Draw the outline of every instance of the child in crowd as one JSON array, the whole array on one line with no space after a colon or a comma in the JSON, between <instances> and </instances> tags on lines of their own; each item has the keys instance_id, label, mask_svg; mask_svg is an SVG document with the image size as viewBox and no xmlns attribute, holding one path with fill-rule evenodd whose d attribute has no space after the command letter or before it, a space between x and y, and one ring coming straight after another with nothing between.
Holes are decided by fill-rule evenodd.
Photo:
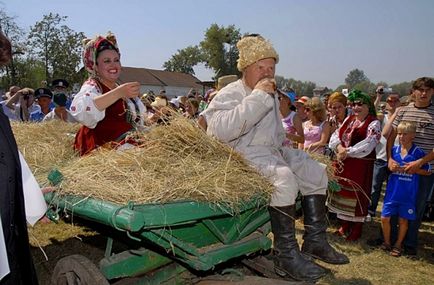
<instances>
[{"instance_id":1,"label":"child in crowd","mask_svg":"<svg viewBox=\"0 0 434 285\"><path fill-rule=\"evenodd\" d=\"M416 199L419 180L419 175L429 175L430 173L428 164L423 165L415 174L409 174L404 172L405 164L419 159L425 156L425 152L413 143L416 132L416 126L414 122L402 121L397 128L397 133L400 143L392 148L392 159L397 162L400 166L395 166L391 169L392 173L389 178L387 185L382 212L381 218L384 242L380 247L384 250L391 250L390 255L397 257L401 256L402 244L408 229L408 220L414 220L416 217ZM391 231L390 218L394 215L399 215L399 226L398 237L392 249L390 235Z\"/></svg>"}]
</instances>

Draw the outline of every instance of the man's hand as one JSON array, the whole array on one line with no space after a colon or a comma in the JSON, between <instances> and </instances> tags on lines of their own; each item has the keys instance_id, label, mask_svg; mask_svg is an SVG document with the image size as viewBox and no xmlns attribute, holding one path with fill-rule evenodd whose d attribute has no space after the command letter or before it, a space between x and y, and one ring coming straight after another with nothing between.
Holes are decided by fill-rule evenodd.
<instances>
[{"instance_id":1,"label":"man's hand","mask_svg":"<svg viewBox=\"0 0 434 285\"><path fill-rule=\"evenodd\" d=\"M276 82L274 78L263 78L256 84L254 89L262 90L263 91L273 96L276 90Z\"/></svg>"},{"instance_id":2,"label":"man's hand","mask_svg":"<svg viewBox=\"0 0 434 285\"><path fill-rule=\"evenodd\" d=\"M405 164L403 168L404 172L409 174L413 174L416 173L418 169L420 169L422 165L421 164L422 160L420 158L419 160L413 161Z\"/></svg>"},{"instance_id":3,"label":"man's hand","mask_svg":"<svg viewBox=\"0 0 434 285\"><path fill-rule=\"evenodd\" d=\"M378 86L376 89L376 93L378 95L376 96L381 95L383 94L384 86L380 85L382 86Z\"/></svg>"}]
</instances>

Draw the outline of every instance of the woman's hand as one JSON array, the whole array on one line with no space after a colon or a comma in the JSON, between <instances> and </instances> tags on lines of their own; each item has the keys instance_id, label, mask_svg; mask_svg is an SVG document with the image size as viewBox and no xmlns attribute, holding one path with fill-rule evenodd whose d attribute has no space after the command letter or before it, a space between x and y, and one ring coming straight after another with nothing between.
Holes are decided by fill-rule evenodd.
<instances>
[{"instance_id":1,"label":"woman's hand","mask_svg":"<svg viewBox=\"0 0 434 285\"><path fill-rule=\"evenodd\" d=\"M345 160L347 156L347 149L340 144L339 144L336 149L337 150L336 155L337 159L341 161Z\"/></svg>"},{"instance_id":2,"label":"woman's hand","mask_svg":"<svg viewBox=\"0 0 434 285\"><path fill-rule=\"evenodd\" d=\"M140 95L140 83L138 82L127 82L129 83L125 83L117 87L116 89L122 97L128 98L132 98L137 97Z\"/></svg>"}]
</instances>

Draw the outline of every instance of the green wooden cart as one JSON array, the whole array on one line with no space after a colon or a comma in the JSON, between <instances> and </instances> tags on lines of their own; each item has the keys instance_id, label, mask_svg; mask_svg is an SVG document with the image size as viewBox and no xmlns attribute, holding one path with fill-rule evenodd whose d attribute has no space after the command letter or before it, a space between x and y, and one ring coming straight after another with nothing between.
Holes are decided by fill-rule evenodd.
<instances>
[{"instance_id":1,"label":"green wooden cart","mask_svg":"<svg viewBox=\"0 0 434 285\"><path fill-rule=\"evenodd\" d=\"M113 243L116 239L111 236L108 237L104 257L97 266L81 255L66 256L57 263L52 278L52 284L189 284L188 277L198 273L205 275L221 264L234 259L240 259L268 251L271 247L271 239L267 236L270 231L269 218L266 201L262 199L254 199L239 206L236 212L226 206L188 201L160 204L135 204L119 205L97 199L80 197L72 195L61 196L49 192L45 198L54 214L62 212L107 226L114 232L125 236L141 245L138 249L129 249L119 253L113 253ZM257 284L266 284L261 281Z\"/></svg>"}]
</instances>

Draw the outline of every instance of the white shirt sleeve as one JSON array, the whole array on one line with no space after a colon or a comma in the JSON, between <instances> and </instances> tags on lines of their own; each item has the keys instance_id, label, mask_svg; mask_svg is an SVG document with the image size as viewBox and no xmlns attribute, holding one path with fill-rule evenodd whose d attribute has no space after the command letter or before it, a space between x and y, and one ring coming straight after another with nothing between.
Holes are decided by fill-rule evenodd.
<instances>
[{"instance_id":1,"label":"white shirt sleeve","mask_svg":"<svg viewBox=\"0 0 434 285\"><path fill-rule=\"evenodd\" d=\"M105 110L101 111L97 109L94 102L94 98L102 94L102 92L96 83L92 80L89 80L84 83L79 92L75 96L71 105L70 112L74 119L80 123L91 129L95 128L98 122L105 118Z\"/></svg>"},{"instance_id":2,"label":"white shirt sleeve","mask_svg":"<svg viewBox=\"0 0 434 285\"><path fill-rule=\"evenodd\" d=\"M348 148L347 153L348 157L360 158L364 157L371 153L375 149L379 142L381 137L381 124L379 120L373 120L369 125L367 131L367 135L365 139L359 142L353 146Z\"/></svg>"},{"instance_id":3,"label":"white shirt sleeve","mask_svg":"<svg viewBox=\"0 0 434 285\"><path fill-rule=\"evenodd\" d=\"M274 102L273 98L262 90L253 90L250 96L243 96L242 92L243 88L240 87L241 81L237 82L237 83L218 92L220 92L211 102L208 108L213 112L211 118L207 117L209 119L207 133L213 135L223 142L230 142L235 139L248 132L265 116L272 110Z\"/></svg>"}]
</instances>

